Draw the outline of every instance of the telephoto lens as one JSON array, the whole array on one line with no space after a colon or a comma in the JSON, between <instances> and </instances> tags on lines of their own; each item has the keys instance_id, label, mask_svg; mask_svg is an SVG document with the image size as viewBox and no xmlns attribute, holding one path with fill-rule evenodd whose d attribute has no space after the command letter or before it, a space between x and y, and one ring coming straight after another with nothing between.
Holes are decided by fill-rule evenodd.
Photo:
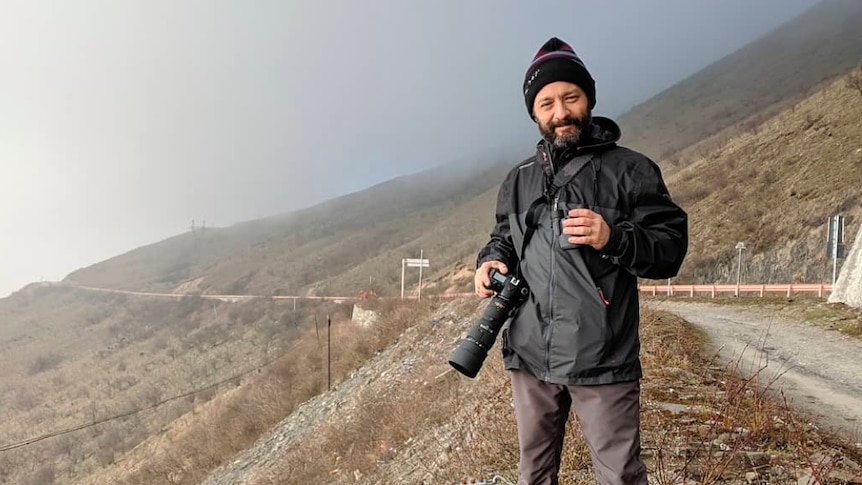
<instances>
[{"instance_id":1,"label":"telephoto lens","mask_svg":"<svg viewBox=\"0 0 862 485\"><path fill-rule=\"evenodd\" d=\"M489 289L495 290L496 294L486 308L480 320L467 334L450 357L449 362L456 370L468 377L475 378L495 341L502 327L508 319L526 299L529 293L529 289L521 279L514 276L501 274L493 268L489 274L491 282Z\"/></svg>"}]
</instances>

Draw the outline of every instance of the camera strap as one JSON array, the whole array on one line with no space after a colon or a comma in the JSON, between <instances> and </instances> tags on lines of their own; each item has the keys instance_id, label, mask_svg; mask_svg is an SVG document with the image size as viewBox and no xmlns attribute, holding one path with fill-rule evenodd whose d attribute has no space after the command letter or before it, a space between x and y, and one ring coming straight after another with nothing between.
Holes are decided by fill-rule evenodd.
<instances>
[{"instance_id":1,"label":"camera strap","mask_svg":"<svg viewBox=\"0 0 862 485\"><path fill-rule=\"evenodd\" d=\"M558 171L552 180L548 183L544 194L536 199L531 205L528 210L525 217L525 223L526 227L521 250L521 256L522 258L528 243L539 224L538 220L544 206L548 204L556 195L559 190L570 182L587 164L593 163L594 172L599 170L593 162L594 152L590 152L576 157L571 160Z\"/></svg>"}]
</instances>

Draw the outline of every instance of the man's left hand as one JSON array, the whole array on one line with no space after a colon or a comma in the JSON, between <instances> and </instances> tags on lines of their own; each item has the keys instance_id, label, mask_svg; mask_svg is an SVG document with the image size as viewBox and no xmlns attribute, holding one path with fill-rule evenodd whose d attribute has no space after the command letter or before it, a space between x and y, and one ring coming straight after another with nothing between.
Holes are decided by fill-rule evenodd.
<instances>
[{"instance_id":1,"label":"man's left hand","mask_svg":"<svg viewBox=\"0 0 862 485\"><path fill-rule=\"evenodd\" d=\"M568 217L562 220L563 232L569 235L568 242L575 244L588 245L597 250L601 250L607 243L610 237L610 228L601 215L591 210L582 208L580 209L573 209L568 212Z\"/></svg>"}]
</instances>

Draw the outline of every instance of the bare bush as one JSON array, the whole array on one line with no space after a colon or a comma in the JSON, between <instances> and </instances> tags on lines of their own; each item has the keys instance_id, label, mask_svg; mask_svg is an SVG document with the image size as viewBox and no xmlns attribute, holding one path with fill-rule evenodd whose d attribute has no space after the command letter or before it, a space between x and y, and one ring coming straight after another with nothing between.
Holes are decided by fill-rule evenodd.
<instances>
[{"instance_id":1,"label":"bare bush","mask_svg":"<svg viewBox=\"0 0 862 485\"><path fill-rule=\"evenodd\" d=\"M55 465L52 463L44 463L37 468L33 474L26 478L20 485L50 485L55 483L56 475Z\"/></svg>"},{"instance_id":2,"label":"bare bush","mask_svg":"<svg viewBox=\"0 0 862 485\"><path fill-rule=\"evenodd\" d=\"M64 361L64 357L58 354L50 353L36 358L28 367L28 374L32 376L50 370L56 369Z\"/></svg>"},{"instance_id":3,"label":"bare bush","mask_svg":"<svg viewBox=\"0 0 862 485\"><path fill-rule=\"evenodd\" d=\"M94 455L98 463L102 466L107 466L113 464L117 454L122 454L125 449L125 437L123 432L118 423L111 423L96 436L95 442L96 448L94 451Z\"/></svg>"},{"instance_id":4,"label":"bare bush","mask_svg":"<svg viewBox=\"0 0 862 485\"><path fill-rule=\"evenodd\" d=\"M862 63L860 63L850 74L847 79L846 85L850 89L857 91L862 96Z\"/></svg>"}]
</instances>

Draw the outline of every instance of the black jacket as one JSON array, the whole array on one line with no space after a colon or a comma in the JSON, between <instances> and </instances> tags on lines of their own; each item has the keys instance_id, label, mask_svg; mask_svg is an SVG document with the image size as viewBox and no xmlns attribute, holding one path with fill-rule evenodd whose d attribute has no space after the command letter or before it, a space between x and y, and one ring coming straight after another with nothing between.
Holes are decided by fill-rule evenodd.
<instances>
[{"instance_id":1,"label":"black jacket","mask_svg":"<svg viewBox=\"0 0 862 485\"><path fill-rule=\"evenodd\" d=\"M672 277L678 272L687 249L688 231L686 213L672 201L656 164L641 154L615 145L621 135L618 126L611 119L595 117L580 146L555 154L545 142L538 143L537 154L511 170L499 190L495 225L489 242L479 253L478 264L492 260L503 261L511 271L515 269L531 288L529 299L518 310L503 335L502 349L507 369L522 369L547 382L576 385L605 384L639 379L642 375L639 357L637 277L660 279ZM555 199L546 192L555 173L575 157L588 153L593 156L577 158L578 163L568 168L580 168L572 179L556 193L559 210L585 206L601 214L611 228L610 240L601 252L586 246L570 249L561 249L558 230L552 223L551 208ZM524 248L527 213L534 204L533 234Z\"/></svg>"}]
</instances>

